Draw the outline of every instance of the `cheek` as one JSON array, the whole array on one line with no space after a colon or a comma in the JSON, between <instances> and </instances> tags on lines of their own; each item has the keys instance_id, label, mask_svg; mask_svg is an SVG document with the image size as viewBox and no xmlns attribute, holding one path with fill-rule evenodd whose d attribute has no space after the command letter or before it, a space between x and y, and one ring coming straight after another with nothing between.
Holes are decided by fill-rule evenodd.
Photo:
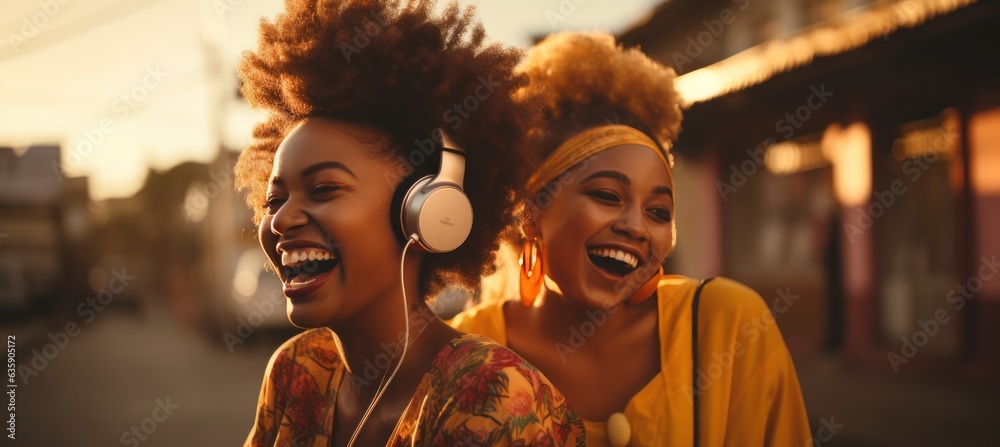
<instances>
[{"instance_id":1,"label":"cheek","mask_svg":"<svg viewBox=\"0 0 1000 447\"><path fill-rule=\"evenodd\" d=\"M654 251L653 254L660 257L665 257L670 254L676 240L676 225L666 225L665 228L657 232L651 239L652 245L658 251Z\"/></svg>"},{"instance_id":2,"label":"cheek","mask_svg":"<svg viewBox=\"0 0 1000 447\"><path fill-rule=\"evenodd\" d=\"M264 216L258 226L257 232L258 240L262 247L266 249L267 246L274 247L276 244L276 236L270 231L272 218L269 216Z\"/></svg>"},{"instance_id":3,"label":"cheek","mask_svg":"<svg viewBox=\"0 0 1000 447\"><path fill-rule=\"evenodd\" d=\"M554 203L552 207L541 217L541 230L543 235L561 240L570 239L576 239L576 243L583 244L587 239L596 234L611 221L608 217L606 211L592 201L584 197L568 197L563 200Z\"/></svg>"},{"instance_id":4,"label":"cheek","mask_svg":"<svg viewBox=\"0 0 1000 447\"><path fill-rule=\"evenodd\" d=\"M585 245L588 235L588 227L579 224L577 216L566 210L555 210L547 216L543 217L540 223L540 228L547 273L553 276L559 276L559 272L576 264L578 257L583 255Z\"/></svg>"},{"instance_id":5,"label":"cheek","mask_svg":"<svg viewBox=\"0 0 1000 447\"><path fill-rule=\"evenodd\" d=\"M370 195L339 203L325 211L327 218L325 229L340 246L342 251L367 268L374 268L380 265L396 265L401 250L394 230L390 222L389 199L380 195ZM388 271L394 270L382 268Z\"/></svg>"}]
</instances>

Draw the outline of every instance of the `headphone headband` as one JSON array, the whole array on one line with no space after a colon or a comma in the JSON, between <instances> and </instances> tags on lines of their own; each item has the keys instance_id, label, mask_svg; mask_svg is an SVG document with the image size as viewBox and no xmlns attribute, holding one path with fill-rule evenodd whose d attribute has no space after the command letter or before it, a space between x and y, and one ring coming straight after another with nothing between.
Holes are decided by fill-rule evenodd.
<instances>
[{"instance_id":1,"label":"headphone headband","mask_svg":"<svg viewBox=\"0 0 1000 447\"><path fill-rule=\"evenodd\" d=\"M449 252L459 247L467 238L471 231L473 214L471 203L463 190L466 161L464 149L453 140L441 129L441 163L439 171L435 176L427 176L415 182L406 193L403 200L400 215L401 226L405 240L416 234L420 246L428 252Z\"/></svg>"},{"instance_id":2,"label":"headphone headband","mask_svg":"<svg viewBox=\"0 0 1000 447\"><path fill-rule=\"evenodd\" d=\"M439 172L432 183L437 184L450 183L460 188L464 188L464 175L466 162L464 151L458 150L445 146L441 151L442 161Z\"/></svg>"}]
</instances>

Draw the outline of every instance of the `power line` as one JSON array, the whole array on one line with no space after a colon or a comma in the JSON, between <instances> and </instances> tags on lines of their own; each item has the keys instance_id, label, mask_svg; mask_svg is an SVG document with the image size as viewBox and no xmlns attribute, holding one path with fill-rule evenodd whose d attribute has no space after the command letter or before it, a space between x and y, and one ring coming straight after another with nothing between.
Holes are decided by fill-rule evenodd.
<instances>
[{"instance_id":1,"label":"power line","mask_svg":"<svg viewBox=\"0 0 1000 447\"><path fill-rule=\"evenodd\" d=\"M143 11L166 1L164 0L156 0L136 1L124 0L94 12L82 18L57 28L39 30L37 35L24 44L25 48L15 51L8 42L4 49L4 54L0 54L0 63L6 62L74 39L82 35Z\"/></svg>"}]
</instances>

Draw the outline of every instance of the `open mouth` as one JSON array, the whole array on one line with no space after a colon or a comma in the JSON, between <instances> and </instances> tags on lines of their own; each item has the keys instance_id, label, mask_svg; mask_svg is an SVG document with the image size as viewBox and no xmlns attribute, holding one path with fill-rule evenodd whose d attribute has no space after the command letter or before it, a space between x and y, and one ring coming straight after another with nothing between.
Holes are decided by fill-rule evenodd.
<instances>
[{"instance_id":1,"label":"open mouth","mask_svg":"<svg viewBox=\"0 0 1000 447\"><path fill-rule=\"evenodd\" d=\"M611 248L591 248L586 251L589 258L594 265L601 270L615 277L624 277L636 270L638 263L638 258L634 255L619 249Z\"/></svg>"},{"instance_id":2,"label":"open mouth","mask_svg":"<svg viewBox=\"0 0 1000 447\"><path fill-rule=\"evenodd\" d=\"M294 286L308 283L338 267L340 261L337 253L315 248L295 249L287 251L281 253L281 278L286 285Z\"/></svg>"}]
</instances>

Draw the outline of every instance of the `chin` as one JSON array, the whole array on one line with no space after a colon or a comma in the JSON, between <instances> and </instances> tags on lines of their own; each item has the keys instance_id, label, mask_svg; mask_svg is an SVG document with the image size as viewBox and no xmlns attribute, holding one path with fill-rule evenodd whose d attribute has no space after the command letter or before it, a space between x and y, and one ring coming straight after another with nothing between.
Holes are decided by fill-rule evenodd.
<instances>
[{"instance_id":1,"label":"chin","mask_svg":"<svg viewBox=\"0 0 1000 447\"><path fill-rule=\"evenodd\" d=\"M294 326L301 329L310 329L330 326L330 319L328 315L324 315L313 303L296 304L288 303L287 314L290 323Z\"/></svg>"},{"instance_id":2,"label":"chin","mask_svg":"<svg viewBox=\"0 0 1000 447\"><path fill-rule=\"evenodd\" d=\"M597 287L593 285L581 285L578 290L578 293L573 293L569 295L562 294L563 297L576 305L586 309L601 309L610 307L622 301L623 298L617 297L613 291ZM574 298L567 298L571 296Z\"/></svg>"},{"instance_id":3,"label":"chin","mask_svg":"<svg viewBox=\"0 0 1000 447\"><path fill-rule=\"evenodd\" d=\"M604 309L612 307L624 301L625 297L619 297L610 291L602 291L599 293L592 293L587 296L585 302L581 302L580 304L589 309Z\"/></svg>"}]
</instances>

